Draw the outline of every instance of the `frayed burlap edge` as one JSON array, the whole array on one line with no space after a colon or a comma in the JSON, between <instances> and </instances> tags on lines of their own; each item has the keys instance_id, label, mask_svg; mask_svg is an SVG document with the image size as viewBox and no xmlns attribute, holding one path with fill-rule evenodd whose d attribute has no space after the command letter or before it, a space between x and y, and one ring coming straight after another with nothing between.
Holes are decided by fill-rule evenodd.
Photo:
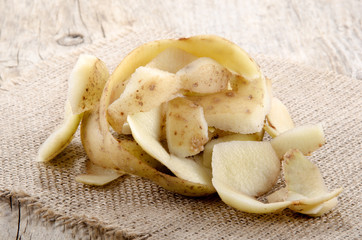
<instances>
[{"instance_id":1,"label":"frayed burlap edge","mask_svg":"<svg viewBox=\"0 0 362 240\"><path fill-rule=\"evenodd\" d=\"M127 229L123 230L117 229L117 226L113 226L101 221L96 218L91 218L83 216L65 216L56 212L49 208L45 207L39 198L33 197L22 191L17 192L8 190L0 190L0 197L7 200L12 204L20 203L21 207L25 207L32 214L32 218L46 224L45 221L52 224L52 228L57 227L61 227L78 233L81 228L84 232L83 236L79 235L76 235L79 240L90 236L97 239L119 239L123 240L134 239L144 239L148 237L148 233L143 235L137 234L127 233Z\"/></svg>"}]
</instances>

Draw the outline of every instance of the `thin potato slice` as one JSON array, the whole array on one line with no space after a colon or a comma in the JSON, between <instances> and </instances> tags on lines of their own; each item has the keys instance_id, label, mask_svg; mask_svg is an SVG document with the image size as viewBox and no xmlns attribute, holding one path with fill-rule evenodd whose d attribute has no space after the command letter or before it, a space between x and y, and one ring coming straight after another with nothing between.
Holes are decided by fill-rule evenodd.
<instances>
[{"instance_id":1,"label":"thin potato slice","mask_svg":"<svg viewBox=\"0 0 362 240\"><path fill-rule=\"evenodd\" d=\"M39 148L37 156L36 161L41 162L46 162L51 160L55 157L66 148L73 138L73 136L77 129L82 118L83 114L73 114L69 102L67 102L65 108L65 114L63 123L56 128L51 134Z\"/></svg>"},{"instance_id":2,"label":"thin potato slice","mask_svg":"<svg viewBox=\"0 0 362 240\"><path fill-rule=\"evenodd\" d=\"M156 164L159 161L152 161L152 159L135 141L127 139L115 139L109 131L109 127L104 109L104 102L101 101L101 108L86 113L82 122L81 134L83 146L88 156L93 163L103 166L115 169L124 173L131 174L150 179L160 186L170 191L187 196L205 196L216 192L213 186L195 183L176 177L170 175L163 172L163 167Z\"/></svg>"},{"instance_id":3,"label":"thin potato slice","mask_svg":"<svg viewBox=\"0 0 362 240\"><path fill-rule=\"evenodd\" d=\"M203 153L203 165L206 167L211 168L212 154L214 146L219 143L233 141L258 141L260 140L258 135L256 134L229 134L231 135L226 135L210 141L205 145Z\"/></svg>"},{"instance_id":4,"label":"thin potato slice","mask_svg":"<svg viewBox=\"0 0 362 240\"><path fill-rule=\"evenodd\" d=\"M274 137L278 135L295 127L294 123L291 117L287 108L278 98L274 97L272 99L270 112L268 113L266 117L267 117L268 124L265 129L272 137Z\"/></svg>"},{"instance_id":5,"label":"thin potato slice","mask_svg":"<svg viewBox=\"0 0 362 240\"><path fill-rule=\"evenodd\" d=\"M267 91L265 78L260 78L250 82L244 79L240 76L237 76L232 85L234 90L228 90L223 92L194 97L192 96L188 97L189 99L202 106L204 110L204 114L208 125L222 130L236 133L247 134L258 132L262 130L264 123L265 117L269 110L270 101L268 92Z\"/></svg>"},{"instance_id":6,"label":"thin potato slice","mask_svg":"<svg viewBox=\"0 0 362 240\"><path fill-rule=\"evenodd\" d=\"M68 100L70 103L72 110L74 114L79 114L86 111L91 110L99 101L105 84L109 77L109 73L105 63L93 55L83 54L79 56L79 57L72 71L70 76L70 80L68 86Z\"/></svg>"},{"instance_id":7,"label":"thin potato slice","mask_svg":"<svg viewBox=\"0 0 362 240\"><path fill-rule=\"evenodd\" d=\"M280 173L280 162L269 142L241 141L232 141L216 144L214 147L212 157L212 167L213 181L220 181L227 185L234 190L249 196L259 196L265 193L271 189L277 180Z\"/></svg>"},{"instance_id":8,"label":"thin potato slice","mask_svg":"<svg viewBox=\"0 0 362 240\"><path fill-rule=\"evenodd\" d=\"M168 101L166 115L166 136L169 152L179 157L186 157L195 155L199 153L204 149L204 145L208 140L208 127L203 113L203 109L189 100L184 98L178 98Z\"/></svg>"},{"instance_id":9,"label":"thin potato slice","mask_svg":"<svg viewBox=\"0 0 362 240\"><path fill-rule=\"evenodd\" d=\"M319 148L325 143L325 139L322 124L317 124L315 125L308 125L296 127L285 132L277 136L270 141L272 145L280 160L286 152L290 149L299 149L303 154L307 155Z\"/></svg>"},{"instance_id":10,"label":"thin potato slice","mask_svg":"<svg viewBox=\"0 0 362 240\"><path fill-rule=\"evenodd\" d=\"M182 88L191 92L202 93L214 93L219 92L226 89L229 81L233 76L231 72L227 69L211 58L201 57L187 65L176 73L180 78L182 84Z\"/></svg>"},{"instance_id":11,"label":"thin potato slice","mask_svg":"<svg viewBox=\"0 0 362 240\"><path fill-rule=\"evenodd\" d=\"M260 214L269 213L280 211L288 207L291 203L291 201L278 202L272 203L263 203L250 196L247 195L232 188L228 185L216 179L213 179L213 184L223 202L232 207L241 211L251 213L256 213Z\"/></svg>"},{"instance_id":12,"label":"thin potato slice","mask_svg":"<svg viewBox=\"0 0 362 240\"><path fill-rule=\"evenodd\" d=\"M35 161L46 162L51 160L66 148L71 141L79 125L85 111L92 109L96 105L98 104L103 88L109 76L108 70L103 62L97 58L91 55L80 55L77 62L70 75L68 82L69 89L67 99L65 105L65 113L63 122L45 141L40 147Z\"/></svg>"},{"instance_id":13,"label":"thin potato slice","mask_svg":"<svg viewBox=\"0 0 362 240\"><path fill-rule=\"evenodd\" d=\"M89 162L87 167L86 174L83 174L76 176L76 181L84 184L98 186L102 186L107 184L115 180L124 174L122 174L122 173L113 169L108 168L104 168L94 164L91 162Z\"/></svg>"},{"instance_id":14,"label":"thin potato slice","mask_svg":"<svg viewBox=\"0 0 362 240\"><path fill-rule=\"evenodd\" d=\"M159 54L149 62L146 66L147 67L155 68L172 73L175 73L181 69L188 64L197 59L197 57L185 51L178 48L172 47L166 49Z\"/></svg>"},{"instance_id":15,"label":"thin potato slice","mask_svg":"<svg viewBox=\"0 0 362 240\"><path fill-rule=\"evenodd\" d=\"M150 155L159 161L164 165L178 177L195 183L203 184L207 186L212 186L211 181L211 171L200 164L196 163L194 160L186 158L180 158L171 154L171 155L166 151L159 141L161 130L161 106L148 112L140 113L133 115L129 115L127 119L131 129L133 137L140 146Z\"/></svg>"},{"instance_id":16,"label":"thin potato slice","mask_svg":"<svg viewBox=\"0 0 362 240\"><path fill-rule=\"evenodd\" d=\"M119 98L108 107L109 121L112 127L116 132L121 133L123 125L127 119L127 115L132 115L136 113L148 111L158 106L164 102L168 101L175 97L176 92L179 90L180 86L178 77L174 74L169 73L161 70L145 67L140 67L133 73L122 94Z\"/></svg>"},{"instance_id":17,"label":"thin potato slice","mask_svg":"<svg viewBox=\"0 0 362 240\"><path fill-rule=\"evenodd\" d=\"M288 199L295 201L296 200L300 200L300 204L291 205L289 208L298 212L315 216L320 215L328 211L337 205L337 200L334 198L340 193L342 189L338 189L330 193L328 191L323 179L317 166L315 165L305 157L301 151L293 149L287 152L284 157L283 170L288 191Z\"/></svg>"}]
</instances>

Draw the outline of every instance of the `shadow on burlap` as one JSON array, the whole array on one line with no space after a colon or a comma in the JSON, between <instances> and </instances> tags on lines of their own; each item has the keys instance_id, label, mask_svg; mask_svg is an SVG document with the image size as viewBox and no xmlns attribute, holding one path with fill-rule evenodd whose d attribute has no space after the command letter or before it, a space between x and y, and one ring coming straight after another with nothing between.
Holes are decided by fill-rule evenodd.
<instances>
[{"instance_id":1,"label":"shadow on burlap","mask_svg":"<svg viewBox=\"0 0 362 240\"><path fill-rule=\"evenodd\" d=\"M38 147L62 120L68 76L80 53L94 54L103 60L112 71L126 54L139 45L152 40L177 36L171 33L156 33L151 31L142 33L130 32L120 37L94 44L68 55L56 57L33 68L21 81L22 83L0 93L1 114L0 119L0 195L4 197L14 197L28 205L39 215L75 227L81 223L98 231L102 235L141 239L315 239L361 239L361 153L362 89L360 81L332 73L294 64L289 61L262 56L255 57L265 75L272 79L274 95L280 98L288 107L297 125L322 122L324 127L327 143L309 158L319 166L326 183L330 190L340 187L345 189L339 197L339 205L331 212L321 217L311 218L288 210L275 214L258 215L243 213L225 205L216 194L205 198L193 198L185 197L166 191L148 180L132 176L124 176L104 187L92 187L75 182L75 176L84 172L87 158L81 144L78 132L70 145L53 161L47 164L34 162Z\"/></svg>"}]
</instances>

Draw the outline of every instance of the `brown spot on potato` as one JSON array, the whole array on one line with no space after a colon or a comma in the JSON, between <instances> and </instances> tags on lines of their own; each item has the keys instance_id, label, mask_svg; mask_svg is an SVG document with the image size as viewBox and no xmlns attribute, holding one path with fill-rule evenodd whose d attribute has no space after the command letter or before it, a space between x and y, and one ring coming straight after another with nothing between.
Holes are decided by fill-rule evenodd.
<instances>
[{"instance_id":1,"label":"brown spot on potato","mask_svg":"<svg viewBox=\"0 0 362 240\"><path fill-rule=\"evenodd\" d=\"M234 97L235 95L235 93L233 92L227 92L226 95L228 97Z\"/></svg>"},{"instance_id":2,"label":"brown spot on potato","mask_svg":"<svg viewBox=\"0 0 362 240\"><path fill-rule=\"evenodd\" d=\"M143 102L139 101L138 104L141 106L143 106Z\"/></svg>"},{"instance_id":3,"label":"brown spot on potato","mask_svg":"<svg viewBox=\"0 0 362 240\"><path fill-rule=\"evenodd\" d=\"M154 84L150 84L149 86L149 90L152 91L155 89L156 85Z\"/></svg>"},{"instance_id":4,"label":"brown spot on potato","mask_svg":"<svg viewBox=\"0 0 362 240\"><path fill-rule=\"evenodd\" d=\"M217 97L213 97L215 98L212 98L212 102L214 103L218 103L222 100L221 99Z\"/></svg>"}]
</instances>

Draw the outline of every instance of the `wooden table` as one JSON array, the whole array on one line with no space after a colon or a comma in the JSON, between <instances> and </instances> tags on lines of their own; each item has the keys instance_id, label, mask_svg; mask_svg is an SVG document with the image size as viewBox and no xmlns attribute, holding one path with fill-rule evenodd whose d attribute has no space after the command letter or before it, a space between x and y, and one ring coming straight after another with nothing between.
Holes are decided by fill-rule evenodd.
<instances>
[{"instance_id":1,"label":"wooden table","mask_svg":"<svg viewBox=\"0 0 362 240\"><path fill-rule=\"evenodd\" d=\"M26 0L12 1L0 0L0 89L5 89L12 84L12 79L36 63L50 59L55 55L66 53L104 38L110 38L120 32L131 29L137 31L147 28L169 31L176 31L185 35L210 33L226 36L239 43L242 47L253 55L259 53L276 57L286 58L299 63L329 70L358 79L362 79L362 1L356 0L278 1L265 0L235 1L177 1L151 0L133 1L129 0L117 1L108 0L102 1L61 0L54 1ZM74 239L79 233L53 223L42 221L18 202L11 199L0 199L0 239Z\"/></svg>"}]
</instances>

